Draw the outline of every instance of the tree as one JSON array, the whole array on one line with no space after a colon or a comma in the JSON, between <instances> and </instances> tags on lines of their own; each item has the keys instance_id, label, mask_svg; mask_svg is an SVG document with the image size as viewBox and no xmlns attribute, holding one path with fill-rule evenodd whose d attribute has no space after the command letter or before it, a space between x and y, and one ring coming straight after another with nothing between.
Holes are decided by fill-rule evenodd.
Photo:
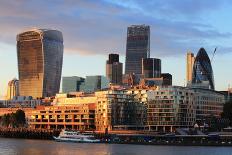
<instances>
[{"instance_id":1,"label":"tree","mask_svg":"<svg viewBox=\"0 0 232 155\"><path fill-rule=\"evenodd\" d=\"M232 100L227 102L224 104L222 115L221 113L222 118L225 118L230 120L230 127L232 124Z\"/></svg>"},{"instance_id":2,"label":"tree","mask_svg":"<svg viewBox=\"0 0 232 155\"><path fill-rule=\"evenodd\" d=\"M26 124L25 113L23 110L19 109L18 109L15 114L16 120L17 127L18 126L24 126Z\"/></svg>"},{"instance_id":3,"label":"tree","mask_svg":"<svg viewBox=\"0 0 232 155\"><path fill-rule=\"evenodd\" d=\"M11 126L11 127L15 128L13 127L23 127L26 123L25 115L24 111L19 109L20 110L18 110L14 113L8 114L4 114L1 119L1 125L7 127Z\"/></svg>"}]
</instances>

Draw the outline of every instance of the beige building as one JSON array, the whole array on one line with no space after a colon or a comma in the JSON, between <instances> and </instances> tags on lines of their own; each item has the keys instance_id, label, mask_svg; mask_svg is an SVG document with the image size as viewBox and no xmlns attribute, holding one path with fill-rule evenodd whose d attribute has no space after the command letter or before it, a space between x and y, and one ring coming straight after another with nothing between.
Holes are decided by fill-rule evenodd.
<instances>
[{"instance_id":1,"label":"beige building","mask_svg":"<svg viewBox=\"0 0 232 155\"><path fill-rule=\"evenodd\" d=\"M124 90L109 90L105 91L100 91L95 93L97 99L95 116L95 120L96 130L100 131L104 131L106 130L110 131L115 130L139 130L144 128L146 112L145 105L141 102L136 101L133 97L133 95L129 94Z\"/></svg>"},{"instance_id":2,"label":"beige building","mask_svg":"<svg viewBox=\"0 0 232 155\"><path fill-rule=\"evenodd\" d=\"M9 81L7 90L7 94L6 99L9 100L14 99L12 98L19 95L19 80L15 79L14 79L10 81Z\"/></svg>"},{"instance_id":3,"label":"beige building","mask_svg":"<svg viewBox=\"0 0 232 155\"><path fill-rule=\"evenodd\" d=\"M169 86L167 87L162 87L147 92L148 101L147 108L147 126L150 132L151 131L160 131L171 132L178 128L194 127L193 126L196 120L196 107L195 105L196 101L194 93L194 91L185 87Z\"/></svg>"},{"instance_id":4,"label":"beige building","mask_svg":"<svg viewBox=\"0 0 232 155\"><path fill-rule=\"evenodd\" d=\"M95 103L90 103L88 104L81 104L70 106L47 106L39 107L31 112L28 122L30 127L36 129L63 129L70 128L68 129L87 130L95 130L94 118L95 116Z\"/></svg>"},{"instance_id":5,"label":"beige building","mask_svg":"<svg viewBox=\"0 0 232 155\"><path fill-rule=\"evenodd\" d=\"M186 73L186 77L187 83L190 83L192 81L192 77L193 67L195 59L194 54L190 52L188 52L187 55L187 62L186 66L187 64L186 69L187 67Z\"/></svg>"}]
</instances>

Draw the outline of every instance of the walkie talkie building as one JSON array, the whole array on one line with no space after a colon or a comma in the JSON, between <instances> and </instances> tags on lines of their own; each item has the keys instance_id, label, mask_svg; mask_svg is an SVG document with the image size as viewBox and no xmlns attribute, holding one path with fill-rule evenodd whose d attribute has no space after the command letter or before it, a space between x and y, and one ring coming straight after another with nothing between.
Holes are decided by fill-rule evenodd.
<instances>
[{"instance_id":1,"label":"walkie talkie building","mask_svg":"<svg viewBox=\"0 0 232 155\"><path fill-rule=\"evenodd\" d=\"M207 53L206 52L204 48L200 48L200 49L195 59L193 67L192 84L192 85L205 87L205 86L210 89L215 89L214 83L214 79L213 72L210 60Z\"/></svg>"},{"instance_id":2,"label":"walkie talkie building","mask_svg":"<svg viewBox=\"0 0 232 155\"><path fill-rule=\"evenodd\" d=\"M56 30L40 29L33 29L21 33L17 35L17 52L18 62L19 84L19 96L31 96L34 98L38 98L52 96L59 92L61 76L63 59L63 37L61 32Z\"/></svg>"},{"instance_id":3,"label":"walkie talkie building","mask_svg":"<svg viewBox=\"0 0 232 155\"><path fill-rule=\"evenodd\" d=\"M125 74L133 74L141 75L142 73L142 59L149 58L150 56L150 27L146 25L133 25L127 28L127 36L126 53L126 57Z\"/></svg>"}]
</instances>

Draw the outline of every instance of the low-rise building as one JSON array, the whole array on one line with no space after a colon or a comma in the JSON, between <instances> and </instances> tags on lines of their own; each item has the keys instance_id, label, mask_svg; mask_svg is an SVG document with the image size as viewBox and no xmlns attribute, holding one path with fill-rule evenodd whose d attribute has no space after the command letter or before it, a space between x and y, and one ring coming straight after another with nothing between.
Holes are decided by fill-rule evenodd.
<instances>
[{"instance_id":1,"label":"low-rise building","mask_svg":"<svg viewBox=\"0 0 232 155\"><path fill-rule=\"evenodd\" d=\"M91 103L87 104L81 104L70 106L47 106L39 107L36 109L32 111L30 118L28 122L30 127L35 129L39 128L40 129L61 129L65 128L81 130L95 130L94 117L95 119L95 103Z\"/></svg>"},{"instance_id":2,"label":"low-rise building","mask_svg":"<svg viewBox=\"0 0 232 155\"><path fill-rule=\"evenodd\" d=\"M214 90L210 89L196 88L192 88L194 91L196 98L196 120L199 122L205 123L204 122L207 118L212 117L220 118L223 111L223 106L225 102L225 98L223 94Z\"/></svg>"}]
</instances>

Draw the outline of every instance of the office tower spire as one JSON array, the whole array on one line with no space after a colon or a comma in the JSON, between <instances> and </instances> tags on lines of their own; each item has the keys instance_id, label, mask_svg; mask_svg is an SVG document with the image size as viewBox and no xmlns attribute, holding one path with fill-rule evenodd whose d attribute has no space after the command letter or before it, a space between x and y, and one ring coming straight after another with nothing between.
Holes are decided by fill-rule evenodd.
<instances>
[{"instance_id":1,"label":"office tower spire","mask_svg":"<svg viewBox=\"0 0 232 155\"><path fill-rule=\"evenodd\" d=\"M31 96L34 98L39 98L43 97L52 96L59 92L61 76L63 57L63 40L62 33L56 30L40 29L33 29L21 33L17 35L17 51L18 61L19 83L19 96Z\"/></svg>"},{"instance_id":2,"label":"office tower spire","mask_svg":"<svg viewBox=\"0 0 232 155\"><path fill-rule=\"evenodd\" d=\"M127 36L126 53L126 57L125 74L130 74L134 73L140 75L142 74L142 58L149 58L150 56L150 27L146 25L133 25L127 28Z\"/></svg>"}]
</instances>

